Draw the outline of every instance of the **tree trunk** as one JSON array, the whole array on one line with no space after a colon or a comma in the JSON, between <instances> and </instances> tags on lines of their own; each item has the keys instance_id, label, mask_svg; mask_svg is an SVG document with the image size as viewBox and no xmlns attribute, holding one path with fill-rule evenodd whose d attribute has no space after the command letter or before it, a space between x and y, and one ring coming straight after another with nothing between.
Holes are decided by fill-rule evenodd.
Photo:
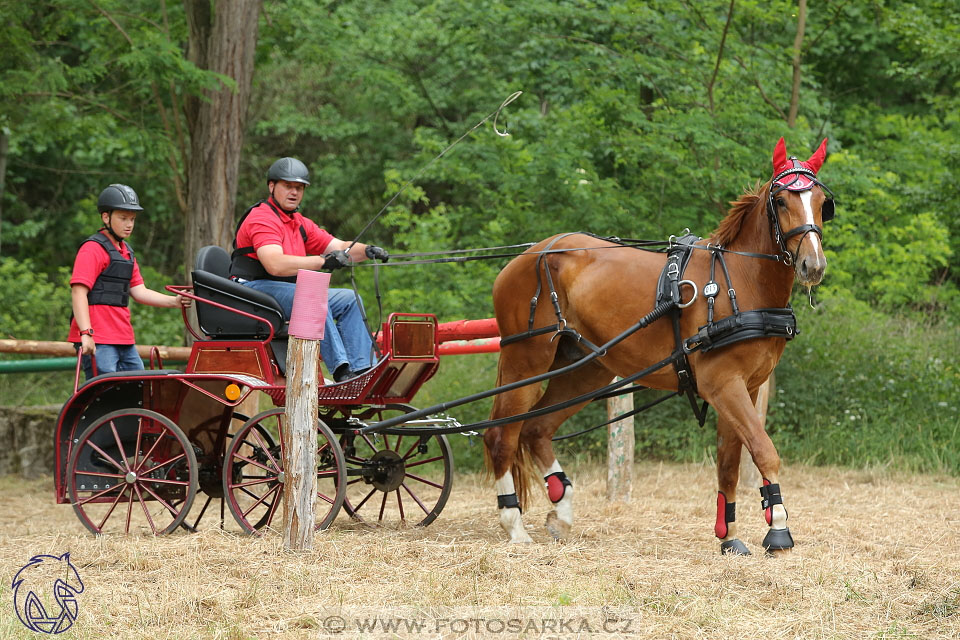
<instances>
[{"instance_id":1,"label":"tree trunk","mask_svg":"<svg viewBox=\"0 0 960 640\"><path fill-rule=\"evenodd\" d=\"M218 89L204 92L204 100L196 97L188 99L185 105L186 119L190 136L190 152L187 164L187 214L184 245L186 272L191 273L197 249L212 243L226 248L232 241L238 170L251 88L261 0L184 0L189 29L188 58L199 67L222 74L233 80L235 85L221 84Z\"/></svg>"},{"instance_id":2,"label":"tree trunk","mask_svg":"<svg viewBox=\"0 0 960 640\"><path fill-rule=\"evenodd\" d=\"M799 0L797 30L794 43L793 52L793 73L792 92L789 112L787 124L792 129L795 124L798 110L801 75L802 46L804 36L807 7L807 0Z\"/></svg>"}]
</instances>

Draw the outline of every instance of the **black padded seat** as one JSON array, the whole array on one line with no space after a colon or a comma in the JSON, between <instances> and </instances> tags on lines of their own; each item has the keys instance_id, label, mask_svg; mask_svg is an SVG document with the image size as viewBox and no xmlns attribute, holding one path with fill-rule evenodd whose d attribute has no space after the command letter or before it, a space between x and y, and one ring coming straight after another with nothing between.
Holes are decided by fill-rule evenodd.
<instances>
[{"instance_id":1,"label":"black padded seat","mask_svg":"<svg viewBox=\"0 0 960 640\"><path fill-rule=\"evenodd\" d=\"M213 301L266 319L273 327L275 337L286 337L286 324L280 304L270 295L244 286L229 279L230 258L226 251L218 246L205 246L198 252L195 269L192 273L195 294L200 298ZM270 330L266 323L199 302L197 306L197 315L201 330L206 335L215 339L253 339L266 337Z\"/></svg>"},{"instance_id":2,"label":"black padded seat","mask_svg":"<svg viewBox=\"0 0 960 640\"><path fill-rule=\"evenodd\" d=\"M199 298L213 301L266 319L274 330L274 339L271 344L281 375L285 373L288 322L284 318L283 310L279 303L270 295L242 285L229 279L230 256L222 247L212 245L201 248L197 255L195 269L192 273L194 292ZM201 331L210 338L244 340L265 338L269 333L269 326L265 323L198 301L196 312Z\"/></svg>"}]
</instances>

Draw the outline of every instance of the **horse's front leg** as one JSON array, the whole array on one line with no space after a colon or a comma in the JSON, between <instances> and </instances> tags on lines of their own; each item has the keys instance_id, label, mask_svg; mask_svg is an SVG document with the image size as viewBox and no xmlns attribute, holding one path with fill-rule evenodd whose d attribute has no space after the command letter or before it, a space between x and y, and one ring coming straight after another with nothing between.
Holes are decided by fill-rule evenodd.
<instances>
[{"instance_id":1,"label":"horse's front leg","mask_svg":"<svg viewBox=\"0 0 960 640\"><path fill-rule=\"evenodd\" d=\"M745 384L738 378L726 381L723 387L710 394L710 401L720 416L718 427L718 438L721 434L719 424L727 424L724 428L727 433L732 429L741 442L746 446L762 476L761 503L769 529L762 543L769 553L789 550L795 545L787 525L787 512L783 504L779 482L780 458L756 411ZM735 456L739 462L739 453L727 452L727 457L732 461ZM739 472L730 470L727 475L733 476Z\"/></svg>"},{"instance_id":2,"label":"horse's front leg","mask_svg":"<svg viewBox=\"0 0 960 640\"><path fill-rule=\"evenodd\" d=\"M715 534L720 540L720 554L741 555L750 555L750 551L737 536L736 511L737 488L739 480L739 470L742 447L736 431L725 418L719 418L717 430L717 445L718 459L717 463L718 479L717 512Z\"/></svg>"}]
</instances>

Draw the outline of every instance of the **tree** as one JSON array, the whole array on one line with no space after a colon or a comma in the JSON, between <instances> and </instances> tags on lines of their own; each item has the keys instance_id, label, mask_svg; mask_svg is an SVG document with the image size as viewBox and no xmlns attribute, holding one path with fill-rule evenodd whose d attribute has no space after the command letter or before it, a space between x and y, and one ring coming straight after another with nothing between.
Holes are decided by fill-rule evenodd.
<instances>
[{"instance_id":1,"label":"tree","mask_svg":"<svg viewBox=\"0 0 960 640\"><path fill-rule=\"evenodd\" d=\"M190 153L186 161L187 171L186 218L184 241L185 263L189 272L198 249L208 243L227 247L232 240L239 165L250 98L261 0L184 0L189 28L188 58L196 67L216 72L221 78L220 87L204 91L200 96L188 96L185 105L186 119L190 135Z\"/></svg>"}]
</instances>

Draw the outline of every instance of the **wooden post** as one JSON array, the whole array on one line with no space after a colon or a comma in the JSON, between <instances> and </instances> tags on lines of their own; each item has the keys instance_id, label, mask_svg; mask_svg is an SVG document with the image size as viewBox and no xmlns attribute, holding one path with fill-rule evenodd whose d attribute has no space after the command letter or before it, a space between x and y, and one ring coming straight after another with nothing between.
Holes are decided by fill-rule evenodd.
<instances>
[{"instance_id":1,"label":"wooden post","mask_svg":"<svg viewBox=\"0 0 960 640\"><path fill-rule=\"evenodd\" d=\"M318 340L303 339L290 336L288 340L285 421L286 427L283 431L284 457L283 497L284 501L284 547L288 550L312 550L315 521L314 516L314 502L316 498L316 425L318 417L319 363L320 352Z\"/></svg>"},{"instance_id":2,"label":"wooden post","mask_svg":"<svg viewBox=\"0 0 960 640\"><path fill-rule=\"evenodd\" d=\"M750 454L746 447L742 445L740 467L740 474L739 485L745 488L749 487L753 489L759 488L762 482L761 475L754 463ZM757 399L755 404L755 408L763 426L765 427L767 410L774 378L773 373L763 384L759 389Z\"/></svg>"},{"instance_id":3,"label":"wooden post","mask_svg":"<svg viewBox=\"0 0 960 640\"><path fill-rule=\"evenodd\" d=\"M299 269L288 334L285 421L282 437L284 448L283 456L284 546L286 550L309 550L313 548L315 524L314 504L316 500L318 395L320 382L320 341L323 337L327 307L327 296L330 274Z\"/></svg>"},{"instance_id":4,"label":"wooden post","mask_svg":"<svg viewBox=\"0 0 960 640\"><path fill-rule=\"evenodd\" d=\"M635 437L633 415L608 425L608 456L607 497L608 501L617 501L630 502L632 487L632 475ZM633 410L634 406L632 393L609 398L607 404L608 419L612 419L619 415Z\"/></svg>"}]
</instances>

